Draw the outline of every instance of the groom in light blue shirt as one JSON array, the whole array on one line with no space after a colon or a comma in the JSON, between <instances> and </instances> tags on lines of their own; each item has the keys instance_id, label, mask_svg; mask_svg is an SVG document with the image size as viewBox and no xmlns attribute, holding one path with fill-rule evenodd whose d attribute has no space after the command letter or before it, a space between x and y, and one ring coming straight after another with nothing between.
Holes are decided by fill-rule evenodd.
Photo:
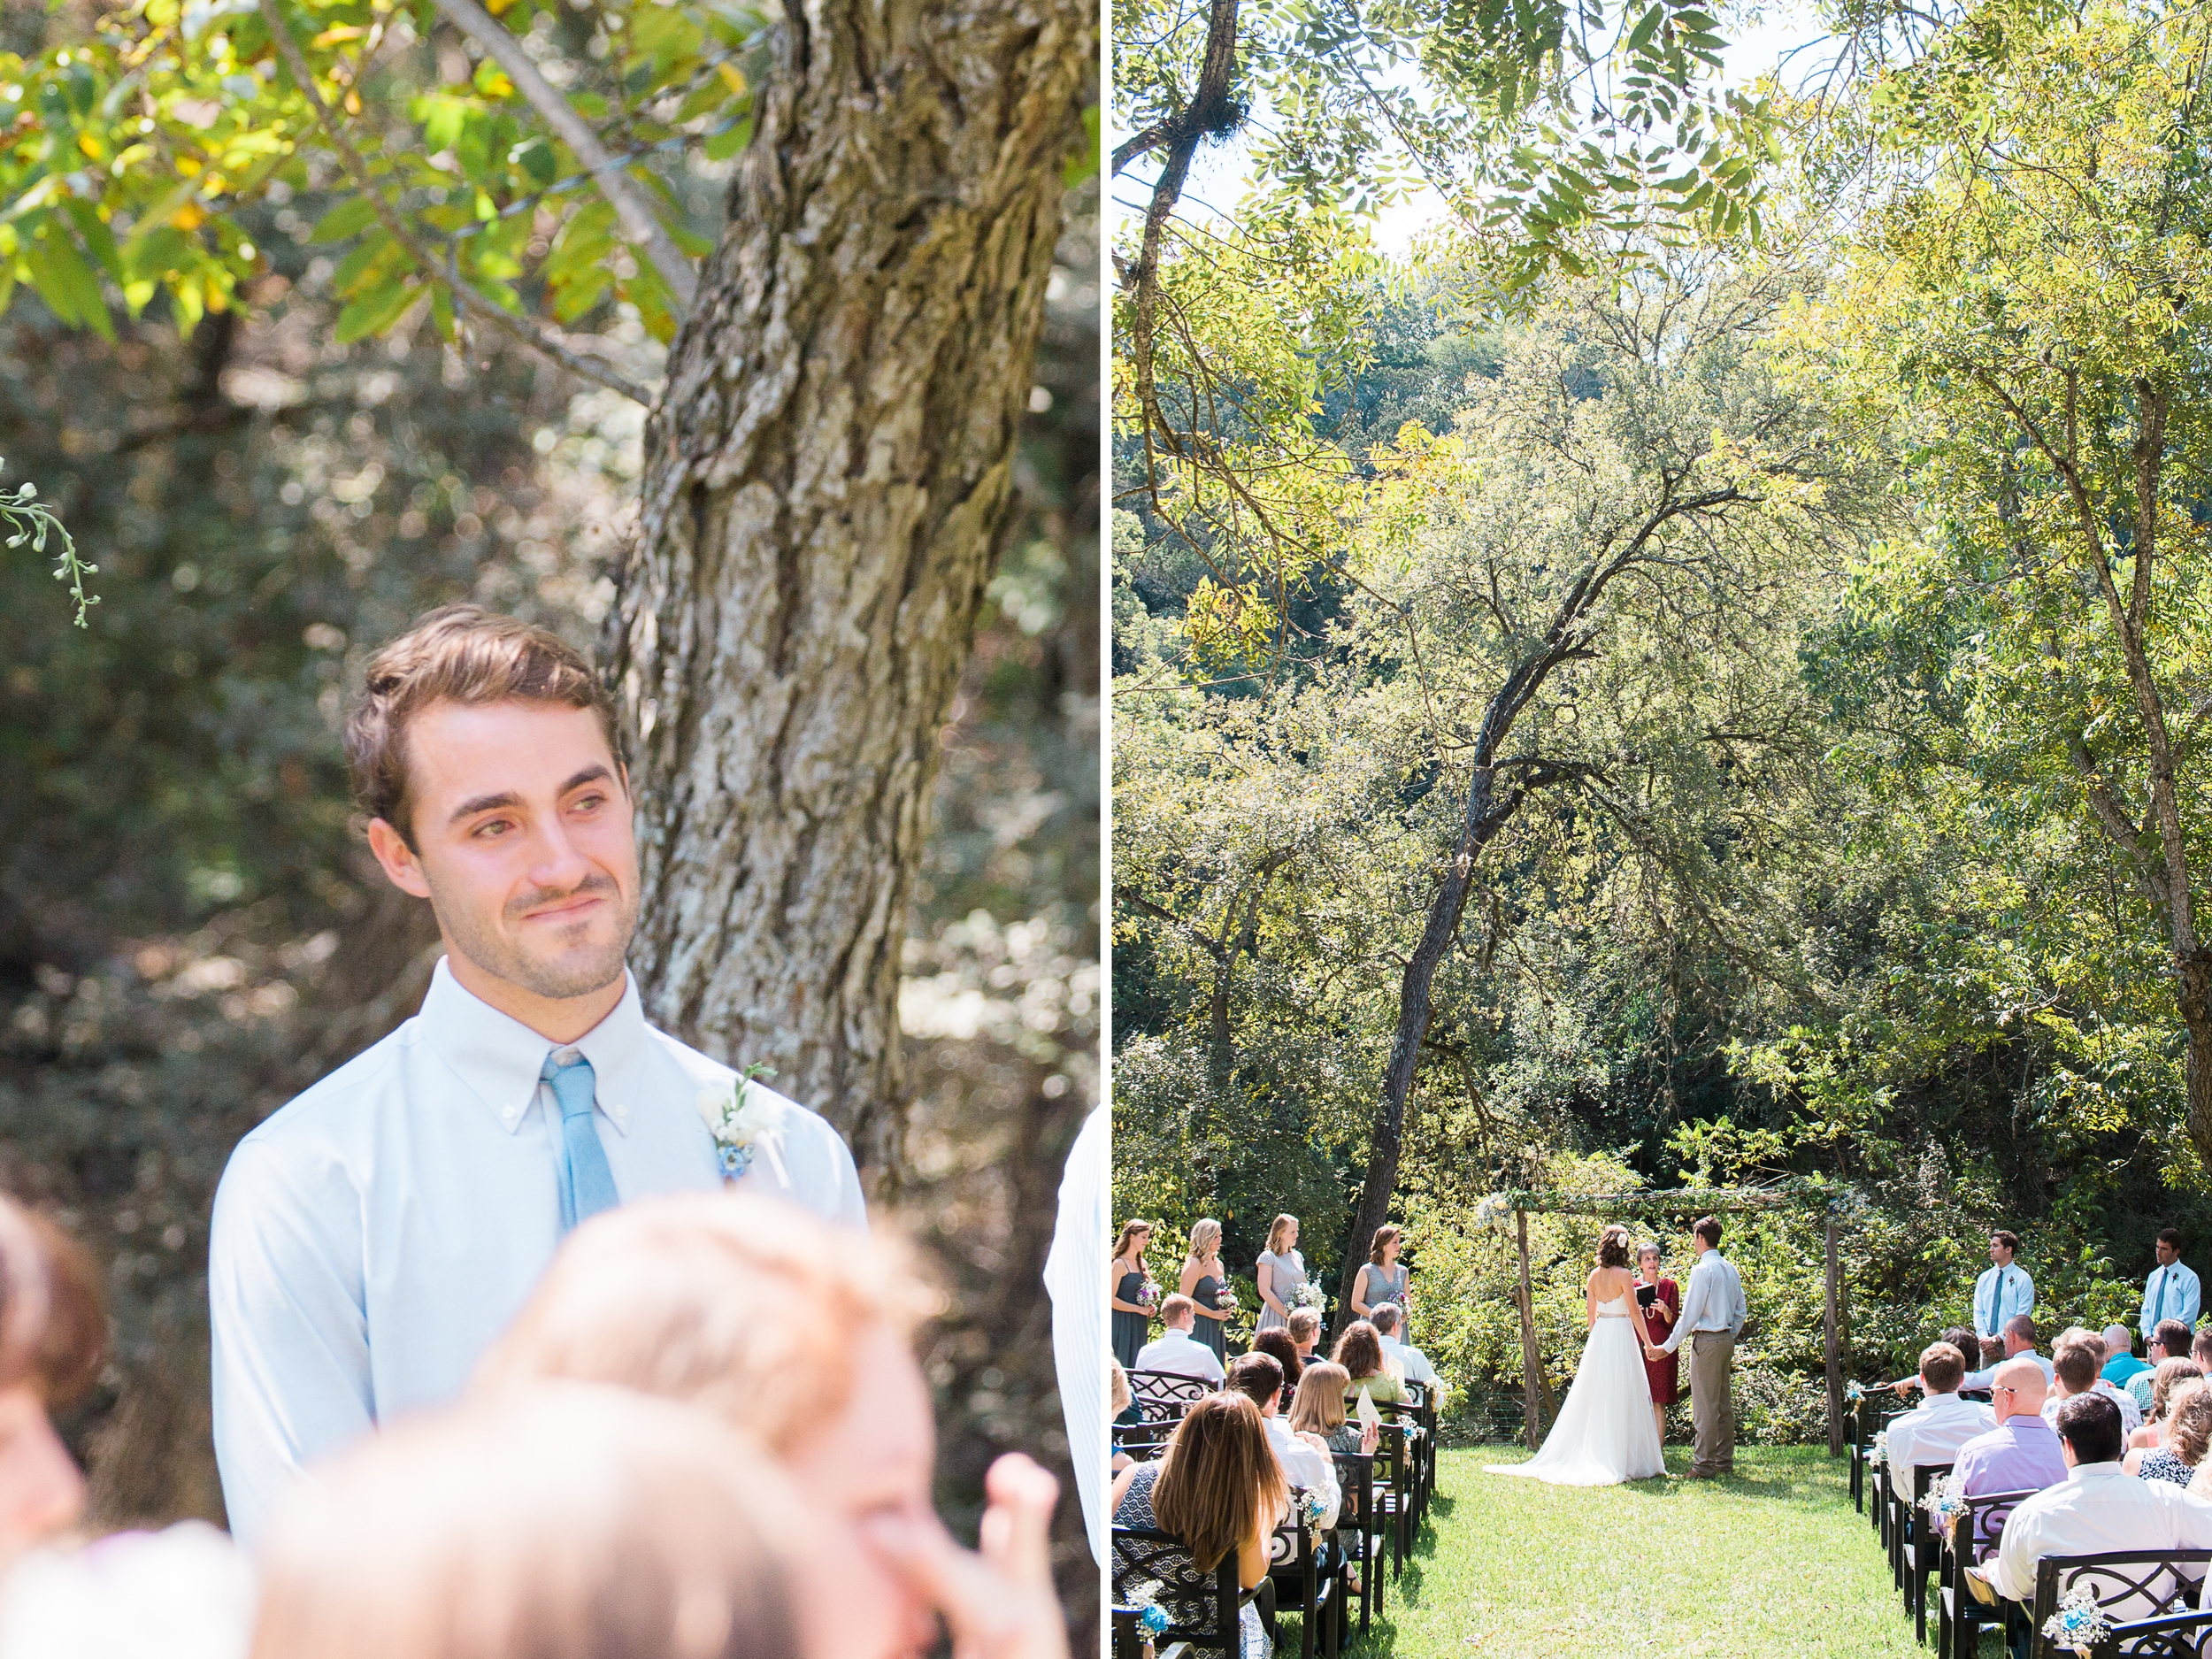
<instances>
[{"instance_id":1,"label":"groom in light blue shirt","mask_svg":"<svg viewBox=\"0 0 2212 1659\"><path fill-rule=\"evenodd\" d=\"M419 1014L270 1118L234 1149L216 1197L209 1257L216 1448L232 1531L250 1547L258 1541L270 1504L303 1465L394 1415L452 1398L522 1304L568 1231L603 1209L649 1194L719 1187L725 1177L706 1106L748 1087L729 1070L649 1026L623 960L636 918L639 868L612 704L581 657L549 634L467 606L435 612L370 660L366 690L347 720L346 746L373 851L395 885L430 902L446 949ZM764 1090L766 1126L749 1146L743 1184L798 1202L829 1219L865 1225L850 1152L823 1119Z\"/></svg>"},{"instance_id":2,"label":"groom in light blue shirt","mask_svg":"<svg viewBox=\"0 0 2212 1659\"><path fill-rule=\"evenodd\" d=\"M2175 1319L2194 1330L2201 1310L2199 1276L2179 1259L2180 1233L2170 1226L2157 1233L2155 1245L2157 1265L2146 1279L2139 1327L2147 1346L2155 1338L2156 1327L2162 1320Z\"/></svg>"}]
</instances>

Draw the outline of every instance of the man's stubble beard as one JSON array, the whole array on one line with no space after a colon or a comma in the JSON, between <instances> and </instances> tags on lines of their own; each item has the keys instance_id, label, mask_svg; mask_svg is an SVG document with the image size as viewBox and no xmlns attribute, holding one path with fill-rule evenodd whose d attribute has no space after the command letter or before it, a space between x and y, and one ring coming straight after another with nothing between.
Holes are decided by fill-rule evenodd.
<instances>
[{"instance_id":1,"label":"man's stubble beard","mask_svg":"<svg viewBox=\"0 0 2212 1659\"><path fill-rule=\"evenodd\" d=\"M619 908L615 938L586 958L558 963L535 962L516 947L512 937L480 926L472 912L442 904L438 886L432 882L431 902L441 928L455 948L481 972L548 1000L569 1000L598 992L621 978L636 918L635 906L611 879L595 876L565 893L540 892L509 903L506 913L516 917L533 907L582 894L598 895Z\"/></svg>"}]
</instances>

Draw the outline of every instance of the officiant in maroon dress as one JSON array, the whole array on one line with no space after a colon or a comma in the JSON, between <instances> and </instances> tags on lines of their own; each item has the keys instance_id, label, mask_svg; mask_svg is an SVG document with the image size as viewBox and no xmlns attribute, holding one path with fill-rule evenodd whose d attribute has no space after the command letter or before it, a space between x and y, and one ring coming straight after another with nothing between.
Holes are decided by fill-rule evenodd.
<instances>
[{"instance_id":1,"label":"officiant in maroon dress","mask_svg":"<svg viewBox=\"0 0 2212 1659\"><path fill-rule=\"evenodd\" d=\"M1635 1294L1641 1333L1647 1342L1655 1346L1664 1342L1680 1310L1680 1297L1677 1283L1661 1272L1659 1245L1649 1240L1640 1248ZM1670 1353L1658 1359L1644 1358L1647 1382L1661 1439L1663 1443L1665 1409L1676 1402L1678 1391L1678 1354Z\"/></svg>"}]
</instances>

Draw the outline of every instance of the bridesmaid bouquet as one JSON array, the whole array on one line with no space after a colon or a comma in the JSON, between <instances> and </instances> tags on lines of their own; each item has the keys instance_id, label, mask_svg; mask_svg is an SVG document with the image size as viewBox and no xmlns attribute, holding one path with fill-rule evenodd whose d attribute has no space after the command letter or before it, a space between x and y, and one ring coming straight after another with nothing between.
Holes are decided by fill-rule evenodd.
<instances>
[{"instance_id":1,"label":"bridesmaid bouquet","mask_svg":"<svg viewBox=\"0 0 2212 1659\"><path fill-rule=\"evenodd\" d=\"M1214 1305L1217 1310L1226 1312L1235 1312L1239 1305L1233 1287L1225 1281L1220 1284L1216 1293Z\"/></svg>"},{"instance_id":2,"label":"bridesmaid bouquet","mask_svg":"<svg viewBox=\"0 0 2212 1659\"><path fill-rule=\"evenodd\" d=\"M1148 1314L1156 1313L1161 1298L1161 1287L1157 1281L1148 1276L1141 1285L1136 1299L1138 1305Z\"/></svg>"},{"instance_id":3,"label":"bridesmaid bouquet","mask_svg":"<svg viewBox=\"0 0 2212 1659\"><path fill-rule=\"evenodd\" d=\"M1317 1284L1308 1282L1302 1285L1293 1295L1292 1302L1294 1306L1311 1309L1318 1312L1325 1306L1325 1298L1321 1289Z\"/></svg>"}]
</instances>

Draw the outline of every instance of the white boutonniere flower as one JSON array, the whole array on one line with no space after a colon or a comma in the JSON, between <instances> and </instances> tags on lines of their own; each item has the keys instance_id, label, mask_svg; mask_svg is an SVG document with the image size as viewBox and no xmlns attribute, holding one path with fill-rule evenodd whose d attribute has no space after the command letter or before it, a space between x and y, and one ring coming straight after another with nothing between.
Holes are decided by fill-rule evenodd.
<instances>
[{"instance_id":1,"label":"white boutonniere flower","mask_svg":"<svg viewBox=\"0 0 2212 1659\"><path fill-rule=\"evenodd\" d=\"M760 1147L779 1141L785 1124L786 1102L757 1081L760 1076L774 1074L766 1068L756 1065L728 1084L700 1090L695 1098L695 1106L717 1143L718 1162L726 1181L735 1181L746 1173Z\"/></svg>"}]
</instances>

